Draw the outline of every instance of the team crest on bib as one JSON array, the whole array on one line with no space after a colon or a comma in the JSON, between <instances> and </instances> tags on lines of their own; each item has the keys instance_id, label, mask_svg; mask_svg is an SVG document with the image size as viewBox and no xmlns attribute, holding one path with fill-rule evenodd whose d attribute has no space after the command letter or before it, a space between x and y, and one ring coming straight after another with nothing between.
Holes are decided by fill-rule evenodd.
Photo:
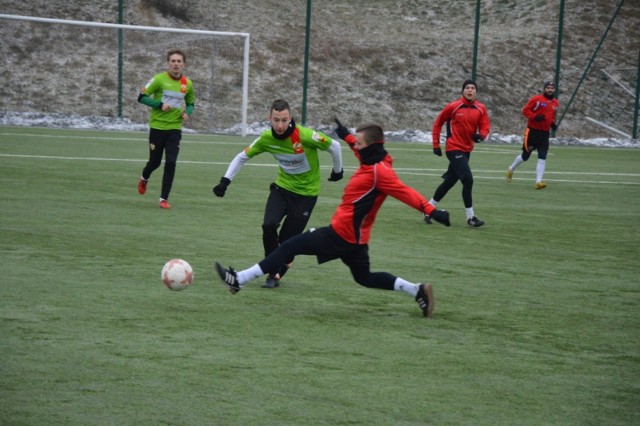
<instances>
[{"instance_id":1,"label":"team crest on bib","mask_svg":"<svg viewBox=\"0 0 640 426\"><path fill-rule=\"evenodd\" d=\"M317 142L326 143L327 141L327 139L319 134L319 133L314 131L312 134L312 139Z\"/></svg>"},{"instance_id":2,"label":"team crest on bib","mask_svg":"<svg viewBox=\"0 0 640 426\"><path fill-rule=\"evenodd\" d=\"M295 154L299 154L304 153L304 149L301 143L302 142L294 142L293 144L292 142L292 147Z\"/></svg>"}]
</instances>

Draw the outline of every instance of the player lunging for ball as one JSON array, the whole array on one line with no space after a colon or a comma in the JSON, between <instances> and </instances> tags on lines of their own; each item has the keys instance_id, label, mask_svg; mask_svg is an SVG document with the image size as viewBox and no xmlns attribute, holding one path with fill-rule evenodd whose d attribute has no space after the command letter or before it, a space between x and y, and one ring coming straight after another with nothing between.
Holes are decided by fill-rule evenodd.
<instances>
[{"instance_id":1,"label":"player lunging for ball","mask_svg":"<svg viewBox=\"0 0 640 426\"><path fill-rule=\"evenodd\" d=\"M419 192L403 183L392 168L393 158L385 151L383 128L377 123L364 124L357 128L355 137L336 119L338 126L336 132L349 146L360 161L360 165L348 182L344 190L341 204L337 208L329 226L307 231L284 242L268 256L248 269L237 271L231 268L225 268L216 262L216 271L232 294L239 292L246 283L263 275L276 272L285 261L299 255L315 255L320 264L339 258L350 270L355 281L364 287L405 292L413 296L425 316L431 316L435 307L432 284L416 284L387 272L371 272L368 250L368 242L376 216L385 199L389 195L431 217L436 221L449 227L449 212L435 209Z\"/></svg>"}]
</instances>

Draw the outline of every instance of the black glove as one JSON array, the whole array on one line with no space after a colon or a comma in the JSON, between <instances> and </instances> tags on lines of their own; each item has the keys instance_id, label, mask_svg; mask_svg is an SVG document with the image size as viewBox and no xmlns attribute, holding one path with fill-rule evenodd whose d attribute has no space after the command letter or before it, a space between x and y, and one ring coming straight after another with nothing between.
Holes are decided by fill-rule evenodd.
<instances>
[{"instance_id":1,"label":"black glove","mask_svg":"<svg viewBox=\"0 0 640 426\"><path fill-rule=\"evenodd\" d=\"M479 143L483 141L484 139L481 134L477 133L474 133L471 138L475 143Z\"/></svg>"},{"instance_id":2,"label":"black glove","mask_svg":"<svg viewBox=\"0 0 640 426\"><path fill-rule=\"evenodd\" d=\"M433 153L437 156L441 157L442 156L442 152L441 148L433 148Z\"/></svg>"},{"instance_id":3,"label":"black glove","mask_svg":"<svg viewBox=\"0 0 640 426\"><path fill-rule=\"evenodd\" d=\"M341 180L343 177L343 170L337 173L332 170L331 175L328 179L328 181L336 182L337 181Z\"/></svg>"},{"instance_id":4,"label":"black glove","mask_svg":"<svg viewBox=\"0 0 640 426\"><path fill-rule=\"evenodd\" d=\"M216 196L220 197L224 197L227 188L231 182L230 179L229 179L225 177L220 178L220 182L217 186L213 187L213 192Z\"/></svg>"},{"instance_id":5,"label":"black glove","mask_svg":"<svg viewBox=\"0 0 640 426\"><path fill-rule=\"evenodd\" d=\"M441 210L437 209L432 212L429 216L431 219L448 227L450 226L449 212L445 210Z\"/></svg>"},{"instance_id":6,"label":"black glove","mask_svg":"<svg viewBox=\"0 0 640 426\"><path fill-rule=\"evenodd\" d=\"M342 139L343 139L348 135L350 134L349 130L336 118L334 118L335 121L338 127L335 129L335 133Z\"/></svg>"},{"instance_id":7,"label":"black glove","mask_svg":"<svg viewBox=\"0 0 640 426\"><path fill-rule=\"evenodd\" d=\"M534 116L534 120L537 122L543 121L545 117L543 117L545 116L541 114Z\"/></svg>"},{"instance_id":8,"label":"black glove","mask_svg":"<svg viewBox=\"0 0 640 426\"><path fill-rule=\"evenodd\" d=\"M558 127L556 123L552 123L551 125L551 129L554 131L556 131Z\"/></svg>"}]
</instances>

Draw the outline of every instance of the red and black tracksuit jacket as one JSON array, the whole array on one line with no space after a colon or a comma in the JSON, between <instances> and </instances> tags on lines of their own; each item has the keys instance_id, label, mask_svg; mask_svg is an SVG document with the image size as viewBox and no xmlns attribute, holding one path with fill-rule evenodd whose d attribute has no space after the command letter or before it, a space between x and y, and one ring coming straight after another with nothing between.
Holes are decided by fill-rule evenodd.
<instances>
[{"instance_id":1,"label":"red and black tracksuit jacket","mask_svg":"<svg viewBox=\"0 0 640 426\"><path fill-rule=\"evenodd\" d=\"M391 196L423 213L430 214L436 209L419 192L403 183L397 176L392 166L393 158L387 153L382 160L371 164L361 164L349 180L344 190L341 204L337 208L331 221L331 227L342 239L353 244L368 244L371 232L377 213L387 196ZM348 135L345 140L358 158L362 161L360 152L353 147L356 141L355 136Z\"/></svg>"}]
</instances>

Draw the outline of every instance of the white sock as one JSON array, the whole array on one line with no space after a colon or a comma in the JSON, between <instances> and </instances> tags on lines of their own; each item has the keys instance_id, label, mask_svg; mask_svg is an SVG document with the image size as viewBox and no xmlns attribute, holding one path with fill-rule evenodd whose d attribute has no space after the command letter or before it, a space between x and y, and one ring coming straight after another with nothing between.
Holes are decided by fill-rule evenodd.
<instances>
[{"instance_id":1,"label":"white sock","mask_svg":"<svg viewBox=\"0 0 640 426\"><path fill-rule=\"evenodd\" d=\"M432 198L429 200L429 204L434 205L432 206L437 207L438 202L436 201Z\"/></svg>"},{"instance_id":2,"label":"white sock","mask_svg":"<svg viewBox=\"0 0 640 426\"><path fill-rule=\"evenodd\" d=\"M257 278L265 274L257 263L251 267L247 269L240 271L236 271L238 283L243 286L247 282Z\"/></svg>"},{"instance_id":3,"label":"white sock","mask_svg":"<svg viewBox=\"0 0 640 426\"><path fill-rule=\"evenodd\" d=\"M510 167L509 166L510 171L514 171L516 167L517 167L522 163L523 163L522 155L520 153L514 160Z\"/></svg>"},{"instance_id":4,"label":"white sock","mask_svg":"<svg viewBox=\"0 0 640 426\"><path fill-rule=\"evenodd\" d=\"M402 291L409 294L415 298L419 289L418 285L407 281L399 277L398 276L394 284L394 291Z\"/></svg>"},{"instance_id":5,"label":"white sock","mask_svg":"<svg viewBox=\"0 0 640 426\"><path fill-rule=\"evenodd\" d=\"M546 164L546 160L542 159L538 159L536 170L536 182L541 182L545 169Z\"/></svg>"},{"instance_id":6,"label":"white sock","mask_svg":"<svg viewBox=\"0 0 640 426\"><path fill-rule=\"evenodd\" d=\"M470 219L474 217L475 216L474 212L473 207L468 207L470 208L465 208L465 212L466 212L467 219Z\"/></svg>"}]
</instances>

